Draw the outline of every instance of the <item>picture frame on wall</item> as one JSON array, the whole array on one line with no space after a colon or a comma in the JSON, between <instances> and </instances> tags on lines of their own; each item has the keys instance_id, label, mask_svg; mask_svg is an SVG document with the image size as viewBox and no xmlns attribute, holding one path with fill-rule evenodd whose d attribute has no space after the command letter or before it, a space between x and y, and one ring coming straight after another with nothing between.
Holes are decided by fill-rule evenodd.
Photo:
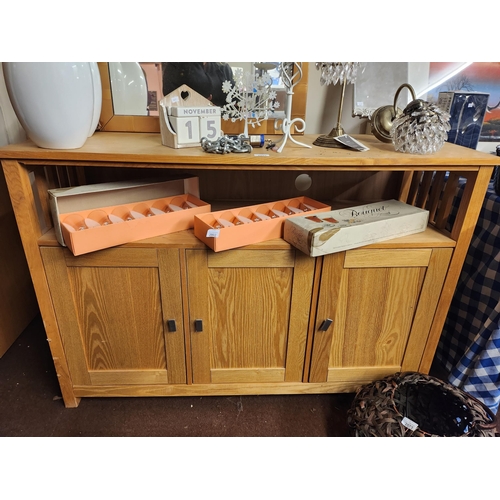
<instances>
[{"instance_id":1,"label":"picture frame on wall","mask_svg":"<svg viewBox=\"0 0 500 500\"><path fill-rule=\"evenodd\" d=\"M489 94L488 102L479 139L480 142L500 142L500 62L473 62L452 77L445 81L428 92L427 97L428 101L437 103L440 92L464 92L485 93ZM439 79L439 74L447 72L447 65L455 63L446 63L432 62L430 66L429 74L431 79Z\"/></svg>"}]
</instances>

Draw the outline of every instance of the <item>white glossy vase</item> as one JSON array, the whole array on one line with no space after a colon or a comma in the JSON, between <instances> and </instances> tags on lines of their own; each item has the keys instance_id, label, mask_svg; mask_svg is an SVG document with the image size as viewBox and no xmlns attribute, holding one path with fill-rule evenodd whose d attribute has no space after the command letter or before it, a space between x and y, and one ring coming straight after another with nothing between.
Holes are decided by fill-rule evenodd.
<instances>
[{"instance_id":1,"label":"white glossy vase","mask_svg":"<svg viewBox=\"0 0 500 500\"><path fill-rule=\"evenodd\" d=\"M113 99L113 109L115 115L123 115L144 116L148 116L148 92L146 76L140 64L136 62L108 62L110 77L111 88Z\"/></svg>"},{"instance_id":2,"label":"white glossy vase","mask_svg":"<svg viewBox=\"0 0 500 500\"><path fill-rule=\"evenodd\" d=\"M97 63L79 62L3 62L3 69L7 90L14 110L28 137L39 147L55 149L76 149L82 147L86 141L96 130L100 115L102 103L102 87Z\"/></svg>"}]
</instances>

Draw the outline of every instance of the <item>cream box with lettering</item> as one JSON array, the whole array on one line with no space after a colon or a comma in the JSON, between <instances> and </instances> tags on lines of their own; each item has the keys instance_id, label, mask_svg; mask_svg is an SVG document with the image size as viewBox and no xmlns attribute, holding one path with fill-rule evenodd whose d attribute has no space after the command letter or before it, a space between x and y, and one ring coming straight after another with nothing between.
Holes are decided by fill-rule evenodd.
<instances>
[{"instance_id":1,"label":"cream box with lettering","mask_svg":"<svg viewBox=\"0 0 500 500\"><path fill-rule=\"evenodd\" d=\"M306 254L313 257L339 252L402 236L423 232L427 227L429 214L427 210L421 209L396 200L385 201L320 213L309 216L300 216L285 220L284 225L284 239L291 244Z\"/></svg>"}]
</instances>

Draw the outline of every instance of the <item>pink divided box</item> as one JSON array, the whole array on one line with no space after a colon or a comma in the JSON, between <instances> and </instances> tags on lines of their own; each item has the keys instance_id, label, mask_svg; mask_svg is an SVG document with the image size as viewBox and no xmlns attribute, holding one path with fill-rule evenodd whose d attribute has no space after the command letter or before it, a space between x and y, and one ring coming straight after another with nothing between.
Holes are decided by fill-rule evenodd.
<instances>
[{"instance_id":1,"label":"pink divided box","mask_svg":"<svg viewBox=\"0 0 500 500\"><path fill-rule=\"evenodd\" d=\"M285 220L291 217L309 215L322 212L330 211L332 207L306 197L298 197L234 209L194 215L194 232L195 236L216 252L283 237L283 225Z\"/></svg>"},{"instance_id":2,"label":"pink divided box","mask_svg":"<svg viewBox=\"0 0 500 500\"><path fill-rule=\"evenodd\" d=\"M165 234L191 229L193 225L193 219L195 215L210 211L211 206L190 194L183 194L176 196L121 205L116 205L64 214L60 215L61 231L65 243L75 256L106 248Z\"/></svg>"}]
</instances>

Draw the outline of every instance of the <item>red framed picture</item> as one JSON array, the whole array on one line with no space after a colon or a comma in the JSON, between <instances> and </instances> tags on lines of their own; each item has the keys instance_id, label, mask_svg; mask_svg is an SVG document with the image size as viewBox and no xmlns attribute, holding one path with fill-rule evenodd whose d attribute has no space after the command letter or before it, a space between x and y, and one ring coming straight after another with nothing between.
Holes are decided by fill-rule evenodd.
<instances>
[{"instance_id":1,"label":"red framed picture","mask_svg":"<svg viewBox=\"0 0 500 500\"><path fill-rule=\"evenodd\" d=\"M455 68L458 63L430 62L429 81L436 81L445 80L427 93L427 100L437 103L439 92L449 92L453 91L472 92L483 92L489 94L488 103L479 140L490 142L500 142L500 62L476 62L465 64L461 62L463 69L457 72L451 71L452 76L447 78L441 78L441 75L449 75L453 65Z\"/></svg>"}]
</instances>

